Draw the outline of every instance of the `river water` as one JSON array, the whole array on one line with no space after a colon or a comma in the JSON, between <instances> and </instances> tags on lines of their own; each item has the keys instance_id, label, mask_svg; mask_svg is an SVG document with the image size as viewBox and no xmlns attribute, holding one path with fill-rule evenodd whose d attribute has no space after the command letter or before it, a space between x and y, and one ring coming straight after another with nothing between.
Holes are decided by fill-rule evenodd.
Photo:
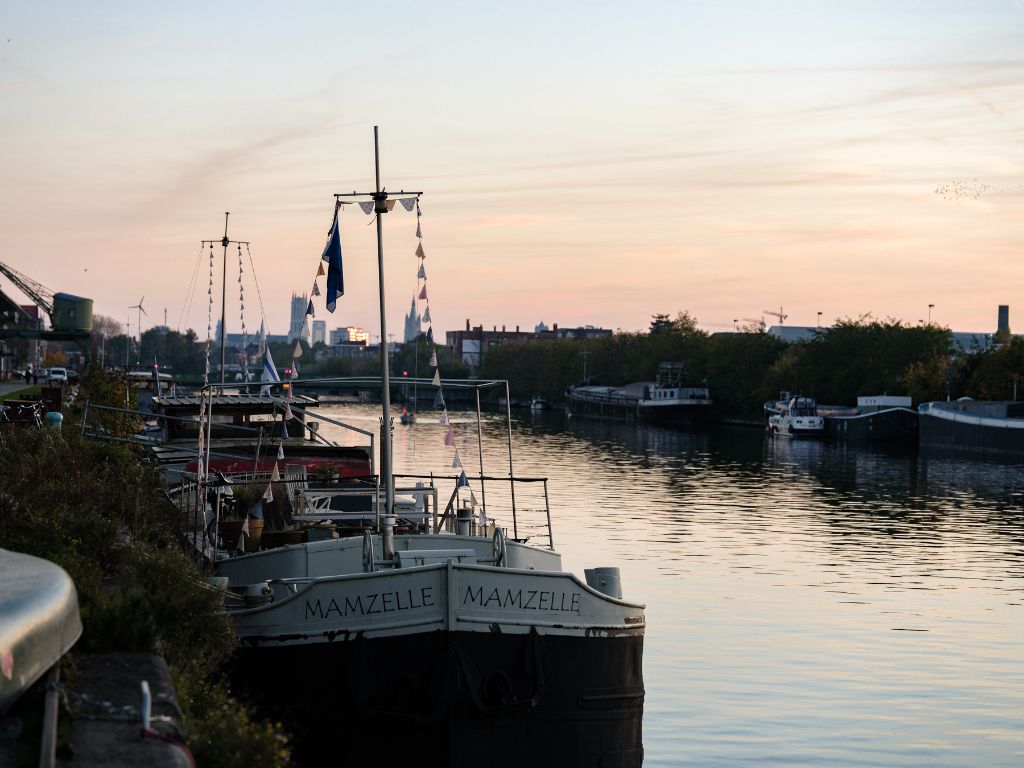
<instances>
[{"instance_id":1,"label":"river water","mask_svg":"<svg viewBox=\"0 0 1024 768\"><path fill-rule=\"evenodd\" d=\"M621 567L624 598L646 602L644 766L1022 766L1024 757L1024 465L856 447L834 442L767 440L757 429L723 429L690 433L524 412L513 416L512 438L515 475L547 477L555 543L566 568L582 576L583 567L614 565ZM453 447L446 445L436 412L429 412L413 427L395 424L395 472L452 474ZM452 414L457 449L474 491L503 525L512 526L507 484L481 482L475 413ZM482 424L485 474L495 476L509 473L505 418L485 413ZM543 485L516 488L518 531L542 542ZM329 406L324 412L366 429L375 429L379 413L372 406ZM361 441L324 424L324 433L347 443Z\"/></svg>"}]
</instances>

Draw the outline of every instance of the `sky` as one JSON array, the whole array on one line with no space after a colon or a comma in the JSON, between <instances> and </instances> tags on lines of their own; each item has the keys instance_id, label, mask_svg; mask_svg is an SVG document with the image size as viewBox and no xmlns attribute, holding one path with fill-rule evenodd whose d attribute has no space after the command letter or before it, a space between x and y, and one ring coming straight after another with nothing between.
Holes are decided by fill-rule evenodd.
<instances>
[{"instance_id":1,"label":"sky","mask_svg":"<svg viewBox=\"0 0 1024 768\"><path fill-rule=\"evenodd\" d=\"M788 326L863 317L936 322L963 331L994 331L998 304L1009 304L1011 328L1024 324L1024 0L964 0L960 2L727 0L656 2L266 2L39 2L6 3L0 13L0 140L4 169L0 191L0 261L48 287L94 299L94 312L137 327L136 303L144 296L143 330L158 322L206 335L209 262L199 242L222 237L227 210L230 237L252 243L245 257L245 323L251 333L265 317L271 333L287 332L290 295L310 291L331 221L334 193L374 189L373 125L380 125L382 185L423 192L421 221L432 319L436 333L472 325L532 328L538 323L640 330L658 313L689 312L709 332L782 313ZM346 291L333 315L315 298L315 317L334 327L357 324L379 335L376 248L372 219L351 206L341 215ZM388 333L398 335L416 287L415 216L397 208L383 219ZM237 251L227 254L228 331L240 331ZM215 249L214 324L220 312L222 249ZM2 276L0 290L19 295Z\"/></svg>"}]
</instances>

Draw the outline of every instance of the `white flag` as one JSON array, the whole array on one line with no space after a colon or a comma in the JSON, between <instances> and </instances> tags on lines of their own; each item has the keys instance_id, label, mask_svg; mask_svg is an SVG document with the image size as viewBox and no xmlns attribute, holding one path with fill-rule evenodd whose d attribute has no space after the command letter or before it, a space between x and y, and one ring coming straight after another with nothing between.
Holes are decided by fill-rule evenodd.
<instances>
[{"instance_id":1,"label":"white flag","mask_svg":"<svg viewBox=\"0 0 1024 768\"><path fill-rule=\"evenodd\" d=\"M364 213L365 214L369 215L373 212L374 208L374 201L365 201L359 203L360 206Z\"/></svg>"},{"instance_id":2,"label":"white flag","mask_svg":"<svg viewBox=\"0 0 1024 768\"><path fill-rule=\"evenodd\" d=\"M434 373L434 378L433 376L432 384L437 387L441 387L441 380L439 372L439 369L436 369Z\"/></svg>"},{"instance_id":3,"label":"white flag","mask_svg":"<svg viewBox=\"0 0 1024 768\"><path fill-rule=\"evenodd\" d=\"M411 212L413 210L416 200L415 196L408 198L401 198L399 199L403 206L407 212Z\"/></svg>"},{"instance_id":4,"label":"white flag","mask_svg":"<svg viewBox=\"0 0 1024 768\"><path fill-rule=\"evenodd\" d=\"M438 364L436 350L432 352L430 362L430 366L437 368Z\"/></svg>"}]
</instances>

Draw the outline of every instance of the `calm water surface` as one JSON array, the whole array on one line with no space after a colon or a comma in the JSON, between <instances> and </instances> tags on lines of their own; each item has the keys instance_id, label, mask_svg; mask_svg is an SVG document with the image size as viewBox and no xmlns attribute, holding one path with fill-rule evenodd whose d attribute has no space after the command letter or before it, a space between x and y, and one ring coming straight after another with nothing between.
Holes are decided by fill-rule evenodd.
<instances>
[{"instance_id":1,"label":"calm water surface","mask_svg":"<svg viewBox=\"0 0 1024 768\"><path fill-rule=\"evenodd\" d=\"M548 477L555 543L568 569L582 576L583 567L618 565L622 571L624 596L647 604L644 670L647 693L644 723L646 766L1022 766L1024 758L1024 466L850 447L838 442L766 441L757 429L689 433L570 419L559 413L513 417L514 473ZM395 471L452 475L452 455L433 411L413 427L395 425ZM507 435L502 417L485 414L483 428L484 468L488 475L508 474ZM481 495L475 414L454 414L460 455L478 499ZM520 533L540 534L543 487L517 488ZM483 488L491 515L512 526L507 488L491 481ZM378 422L371 406L336 406L324 411L369 430ZM324 433L355 443L330 427Z\"/></svg>"}]
</instances>

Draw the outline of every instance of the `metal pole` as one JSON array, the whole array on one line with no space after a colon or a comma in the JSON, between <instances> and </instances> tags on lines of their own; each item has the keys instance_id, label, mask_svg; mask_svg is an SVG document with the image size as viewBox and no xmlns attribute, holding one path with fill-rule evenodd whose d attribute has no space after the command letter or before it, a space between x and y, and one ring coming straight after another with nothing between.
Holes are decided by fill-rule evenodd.
<instances>
[{"instance_id":1,"label":"metal pole","mask_svg":"<svg viewBox=\"0 0 1024 768\"><path fill-rule=\"evenodd\" d=\"M229 242L228 235L228 222L229 212L225 212L225 229L222 241L223 249L222 272L222 301L221 324L220 343L221 347L220 354L220 383L225 384L226 329L226 253Z\"/></svg>"},{"instance_id":2,"label":"metal pole","mask_svg":"<svg viewBox=\"0 0 1024 768\"><path fill-rule=\"evenodd\" d=\"M478 451L480 466L480 481L481 493L482 519L485 519L486 513L486 501L484 479L484 473L482 443L481 412L479 388L475 388L477 416Z\"/></svg>"},{"instance_id":3,"label":"metal pole","mask_svg":"<svg viewBox=\"0 0 1024 768\"><path fill-rule=\"evenodd\" d=\"M511 413L510 404L510 395L508 381L505 381L506 397L506 411L508 432L507 436L508 440L509 472L511 496L513 520L513 538L518 539L517 519L515 497L514 474L513 466L512 447Z\"/></svg>"},{"instance_id":4,"label":"metal pole","mask_svg":"<svg viewBox=\"0 0 1024 768\"><path fill-rule=\"evenodd\" d=\"M385 519L383 528L388 529L394 506L394 481L392 465L392 448L390 416L390 385L386 322L385 287L381 215L387 212L386 202L388 193L381 191L380 175L378 126L374 126L375 175L376 183L374 196L376 219L378 265L380 319L380 352L382 376L382 424L381 469L385 482ZM383 551L383 559L388 560L393 558L393 552ZM386 530L382 530L382 540L391 542Z\"/></svg>"}]
</instances>

